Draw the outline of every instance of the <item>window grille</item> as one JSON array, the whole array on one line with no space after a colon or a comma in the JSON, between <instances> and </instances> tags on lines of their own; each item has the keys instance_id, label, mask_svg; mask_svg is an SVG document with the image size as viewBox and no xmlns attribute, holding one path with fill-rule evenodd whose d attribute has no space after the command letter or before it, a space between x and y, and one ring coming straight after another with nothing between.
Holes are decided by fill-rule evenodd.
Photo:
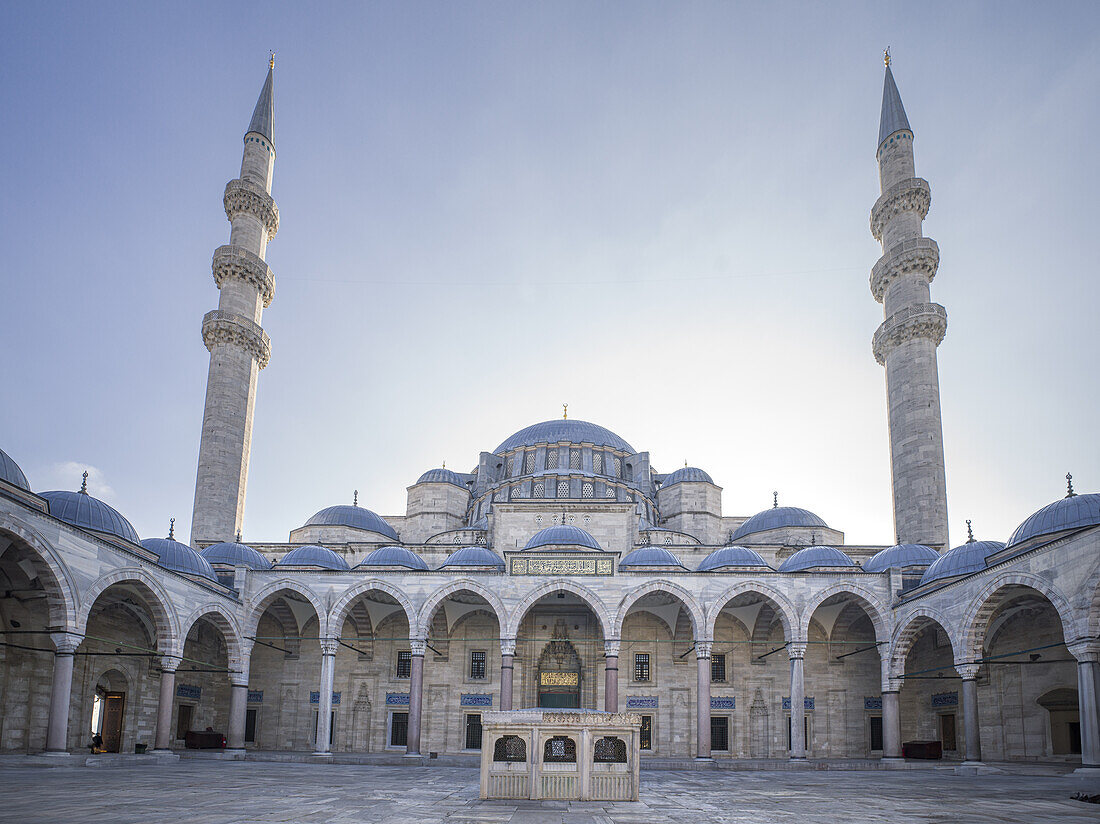
<instances>
[{"instance_id":1,"label":"window grille","mask_svg":"<svg viewBox=\"0 0 1100 824\"><path fill-rule=\"evenodd\" d=\"M650 655L647 653L636 653L634 657L634 681L646 682L650 681Z\"/></svg>"},{"instance_id":2,"label":"window grille","mask_svg":"<svg viewBox=\"0 0 1100 824\"><path fill-rule=\"evenodd\" d=\"M557 498L569 498L569 481L558 481L557 486Z\"/></svg>"},{"instance_id":3,"label":"window grille","mask_svg":"<svg viewBox=\"0 0 1100 824\"><path fill-rule=\"evenodd\" d=\"M411 677L411 650L401 650L397 652L396 669L396 677L400 679L407 679Z\"/></svg>"},{"instance_id":4,"label":"window grille","mask_svg":"<svg viewBox=\"0 0 1100 824\"><path fill-rule=\"evenodd\" d=\"M532 498L544 498L545 494L544 483L540 481L541 482L535 482L533 486L533 491Z\"/></svg>"},{"instance_id":5,"label":"window grille","mask_svg":"<svg viewBox=\"0 0 1100 824\"><path fill-rule=\"evenodd\" d=\"M484 680L486 677L486 652L480 650L470 651L470 663L469 678L476 680Z\"/></svg>"},{"instance_id":6,"label":"window grille","mask_svg":"<svg viewBox=\"0 0 1100 824\"><path fill-rule=\"evenodd\" d=\"M525 466L525 474L530 474L534 473L536 452L532 450L525 453L524 468Z\"/></svg>"},{"instance_id":7,"label":"window grille","mask_svg":"<svg viewBox=\"0 0 1100 824\"><path fill-rule=\"evenodd\" d=\"M593 453L593 472L597 474L603 474L603 453L595 451Z\"/></svg>"},{"instance_id":8,"label":"window grille","mask_svg":"<svg viewBox=\"0 0 1100 824\"><path fill-rule=\"evenodd\" d=\"M652 750L652 715L641 715L640 742L640 749L645 750Z\"/></svg>"},{"instance_id":9,"label":"window grille","mask_svg":"<svg viewBox=\"0 0 1100 824\"><path fill-rule=\"evenodd\" d=\"M614 487L608 486L606 489L605 497L611 499L616 498L616 491Z\"/></svg>"},{"instance_id":10,"label":"window grille","mask_svg":"<svg viewBox=\"0 0 1100 824\"><path fill-rule=\"evenodd\" d=\"M712 682L726 682L726 658L725 654L712 654L711 659L711 678Z\"/></svg>"},{"instance_id":11,"label":"window grille","mask_svg":"<svg viewBox=\"0 0 1100 824\"><path fill-rule=\"evenodd\" d=\"M559 462L559 454L557 448L548 448L546 453L545 466L546 469L557 469Z\"/></svg>"},{"instance_id":12,"label":"window grille","mask_svg":"<svg viewBox=\"0 0 1100 824\"><path fill-rule=\"evenodd\" d=\"M545 741L543 761L547 763L576 763L576 742L571 738L564 736L555 736Z\"/></svg>"},{"instance_id":13,"label":"window grille","mask_svg":"<svg viewBox=\"0 0 1100 824\"><path fill-rule=\"evenodd\" d=\"M594 492L594 488L592 482L584 482L582 485L582 498L593 498Z\"/></svg>"},{"instance_id":14,"label":"window grille","mask_svg":"<svg viewBox=\"0 0 1100 824\"><path fill-rule=\"evenodd\" d=\"M711 716L711 751L729 751L729 718L725 716Z\"/></svg>"},{"instance_id":15,"label":"window grille","mask_svg":"<svg viewBox=\"0 0 1100 824\"><path fill-rule=\"evenodd\" d=\"M515 735L505 735L496 740L494 747L494 762L526 762L526 743L524 739Z\"/></svg>"},{"instance_id":16,"label":"window grille","mask_svg":"<svg viewBox=\"0 0 1100 824\"><path fill-rule=\"evenodd\" d=\"M577 470L581 469L581 450L577 449L571 449L569 456L569 464L571 470Z\"/></svg>"},{"instance_id":17,"label":"window grille","mask_svg":"<svg viewBox=\"0 0 1100 824\"><path fill-rule=\"evenodd\" d=\"M596 740L594 747L594 763L626 763L626 743L622 739L612 736L605 736Z\"/></svg>"},{"instance_id":18,"label":"window grille","mask_svg":"<svg viewBox=\"0 0 1100 824\"><path fill-rule=\"evenodd\" d=\"M614 472L613 474L617 477L622 477L622 462L621 457L615 456L613 460Z\"/></svg>"},{"instance_id":19,"label":"window grille","mask_svg":"<svg viewBox=\"0 0 1100 824\"><path fill-rule=\"evenodd\" d=\"M473 749L480 750L482 746L482 731L481 714L467 714L466 719L465 744L465 749Z\"/></svg>"},{"instance_id":20,"label":"window grille","mask_svg":"<svg viewBox=\"0 0 1100 824\"><path fill-rule=\"evenodd\" d=\"M399 747L403 747L407 746L408 712L393 712L391 718L390 746Z\"/></svg>"},{"instance_id":21,"label":"window grille","mask_svg":"<svg viewBox=\"0 0 1100 824\"><path fill-rule=\"evenodd\" d=\"M673 543L672 537L667 535L664 539L664 544L669 545Z\"/></svg>"}]
</instances>

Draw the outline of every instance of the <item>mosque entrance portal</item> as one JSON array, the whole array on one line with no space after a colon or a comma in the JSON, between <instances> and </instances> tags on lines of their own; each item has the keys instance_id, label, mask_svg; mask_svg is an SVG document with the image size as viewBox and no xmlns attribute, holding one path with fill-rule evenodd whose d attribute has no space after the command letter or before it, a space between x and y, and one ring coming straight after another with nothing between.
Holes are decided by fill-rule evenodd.
<instances>
[{"instance_id":1,"label":"mosque entrance portal","mask_svg":"<svg viewBox=\"0 0 1100 824\"><path fill-rule=\"evenodd\" d=\"M104 696L102 728L103 749L107 752L120 752L121 746L125 701L125 693L119 692L107 692Z\"/></svg>"}]
</instances>

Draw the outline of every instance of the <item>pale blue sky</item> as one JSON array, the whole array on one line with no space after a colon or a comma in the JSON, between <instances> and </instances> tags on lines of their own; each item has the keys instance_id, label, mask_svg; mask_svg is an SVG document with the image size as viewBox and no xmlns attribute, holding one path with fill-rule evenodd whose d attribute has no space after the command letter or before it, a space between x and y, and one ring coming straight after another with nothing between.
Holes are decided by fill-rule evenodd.
<instances>
[{"instance_id":1,"label":"pale blue sky","mask_svg":"<svg viewBox=\"0 0 1100 824\"><path fill-rule=\"evenodd\" d=\"M244 537L277 541L323 506L351 500L352 488L378 513L404 513L406 486L441 460L464 471L513 431L561 412L611 427L667 473L689 459L723 485L725 514L753 514L772 500L813 509L856 544L893 541L883 375L869 348L882 314L866 283L880 252L867 227L878 189L875 147L885 45L915 134L917 171L933 188L925 233L939 242L943 261L931 291L951 318L940 363L952 543L963 541L968 517L980 537L1002 539L1029 513L1062 494L1067 470L1083 492L1099 489L1096 221L1100 162L1100 8L1095 4L376 3L372 4L4 4L0 9L0 265L3 293L1 446L20 463L36 490L78 487L81 467L93 467L91 490L121 510L144 537L164 534L173 515L188 534L208 358L199 333L201 316L218 302L209 257L228 238L221 189L239 170L241 142L273 48L277 51L275 184L282 224L267 253L279 286L264 319L274 353L260 380Z\"/></svg>"}]
</instances>

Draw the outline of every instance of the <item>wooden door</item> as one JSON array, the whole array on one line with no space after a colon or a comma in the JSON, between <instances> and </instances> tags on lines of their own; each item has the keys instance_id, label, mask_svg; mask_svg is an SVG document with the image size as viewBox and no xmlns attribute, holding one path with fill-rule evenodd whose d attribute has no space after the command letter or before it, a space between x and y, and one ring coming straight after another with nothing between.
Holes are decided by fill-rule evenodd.
<instances>
[{"instance_id":1,"label":"wooden door","mask_svg":"<svg viewBox=\"0 0 1100 824\"><path fill-rule=\"evenodd\" d=\"M125 703L125 693L119 692L108 692L105 697L104 703L102 727L103 749L107 752L120 752L122 737Z\"/></svg>"},{"instance_id":2,"label":"wooden door","mask_svg":"<svg viewBox=\"0 0 1100 824\"><path fill-rule=\"evenodd\" d=\"M940 716L940 732L942 748L944 752L957 750L956 733L956 718L955 714L945 714Z\"/></svg>"}]
</instances>

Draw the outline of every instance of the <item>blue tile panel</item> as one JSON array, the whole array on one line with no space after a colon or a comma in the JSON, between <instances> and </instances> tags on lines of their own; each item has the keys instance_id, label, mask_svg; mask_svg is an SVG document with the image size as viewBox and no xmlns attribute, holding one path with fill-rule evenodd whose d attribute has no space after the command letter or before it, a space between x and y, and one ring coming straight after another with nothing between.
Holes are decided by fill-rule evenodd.
<instances>
[{"instance_id":1,"label":"blue tile panel","mask_svg":"<svg viewBox=\"0 0 1100 824\"><path fill-rule=\"evenodd\" d=\"M944 693L932 694L931 699L931 705L934 707L957 706L959 702L957 692L951 692L949 693Z\"/></svg>"},{"instance_id":2,"label":"blue tile panel","mask_svg":"<svg viewBox=\"0 0 1100 824\"><path fill-rule=\"evenodd\" d=\"M732 710L736 709L736 699L732 696L716 696L711 697L710 706L712 710L716 709L723 710Z\"/></svg>"},{"instance_id":3,"label":"blue tile panel","mask_svg":"<svg viewBox=\"0 0 1100 824\"><path fill-rule=\"evenodd\" d=\"M201 687L197 686L182 684L178 684L176 687L176 696L182 698L195 700L199 700L201 697Z\"/></svg>"},{"instance_id":4,"label":"blue tile panel","mask_svg":"<svg viewBox=\"0 0 1100 824\"><path fill-rule=\"evenodd\" d=\"M320 691L312 691L310 694L310 704L319 704L320 695ZM334 706L340 705L341 701L341 693L333 691L331 704Z\"/></svg>"},{"instance_id":5,"label":"blue tile panel","mask_svg":"<svg viewBox=\"0 0 1100 824\"><path fill-rule=\"evenodd\" d=\"M493 703L493 696L490 694L462 694L460 698L460 706L479 707L491 707Z\"/></svg>"},{"instance_id":6,"label":"blue tile panel","mask_svg":"<svg viewBox=\"0 0 1100 824\"><path fill-rule=\"evenodd\" d=\"M804 697L804 710L814 710L815 699L812 697ZM787 710L791 710L791 701L789 696L782 698L782 709Z\"/></svg>"},{"instance_id":7,"label":"blue tile panel","mask_svg":"<svg viewBox=\"0 0 1100 824\"><path fill-rule=\"evenodd\" d=\"M627 697L626 702L626 709L658 709L658 696L646 696L642 697L636 696L634 697Z\"/></svg>"},{"instance_id":8,"label":"blue tile panel","mask_svg":"<svg viewBox=\"0 0 1100 824\"><path fill-rule=\"evenodd\" d=\"M263 703L263 698L264 694L263 690L248 690L247 695L247 703Z\"/></svg>"},{"instance_id":9,"label":"blue tile panel","mask_svg":"<svg viewBox=\"0 0 1100 824\"><path fill-rule=\"evenodd\" d=\"M403 706L408 707L410 702L409 694L386 693L385 706L394 706L399 707Z\"/></svg>"},{"instance_id":10,"label":"blue tile panel","mask_svg":"<svg viewBox=\"0 0 1100 824\"><path fill-rule=\"evenodd\" d=\"M864 697L864 710L882 710L882 696Z\"/></svg>"}]
</instances>

